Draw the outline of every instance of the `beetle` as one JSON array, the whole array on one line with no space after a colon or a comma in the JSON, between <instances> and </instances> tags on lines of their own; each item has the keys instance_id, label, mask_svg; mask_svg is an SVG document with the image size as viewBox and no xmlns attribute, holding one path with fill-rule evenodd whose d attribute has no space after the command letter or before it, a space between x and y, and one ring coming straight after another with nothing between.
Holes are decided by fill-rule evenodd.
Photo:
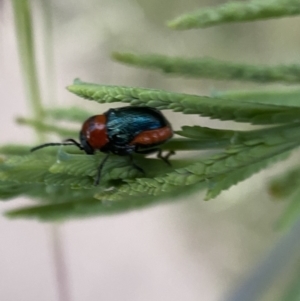
<instances>
[{"instance_id":1,"label":"beetle","mask_svg":"<svg viewBox=\"0 0 300 301\"><path fill-rule=\"evenodd\" d=\"M144 173L143 169L133 162L132 154L135 153L143 154L158 153L158 157L170 165L168 159L175 152L171 151L166 155L162 157L162 150L158 147L174 136L171 125L159 110L149 107L142 107L130 106L113 109L111 109L100 115L95 115L89 118L83 123L79 136L80 143L73 139L67 139L60 143L48 143L40 145L31 149L32 152L45 147L60 145L74 145L89 155L93 154L98 150L107 154L98 167L94 185L96 186L100 183L101 172L108 158L111 153L116 155L125 156L129 156L132 163L135 168Z\"/></svg>"}]
</instances>

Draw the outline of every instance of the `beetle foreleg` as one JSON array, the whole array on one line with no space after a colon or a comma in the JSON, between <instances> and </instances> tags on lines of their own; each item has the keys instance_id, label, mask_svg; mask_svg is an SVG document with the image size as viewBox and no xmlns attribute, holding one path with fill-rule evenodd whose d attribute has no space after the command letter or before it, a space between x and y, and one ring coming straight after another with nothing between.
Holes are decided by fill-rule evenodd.
<instances>
[{"instance_id":1,"label":"beetle foreleg","mask_svg":"<svg viewBox=\"0 0 300 301\"><path fill-rule=\"evenodd\" d=\"M94 186L95 186L99 185L101 177L101 172L105 163L107 160L110 154L107 154L105 158L102 161L98 167L97 172L96 179L95 177Z\"/></svg>"}]
</instances>

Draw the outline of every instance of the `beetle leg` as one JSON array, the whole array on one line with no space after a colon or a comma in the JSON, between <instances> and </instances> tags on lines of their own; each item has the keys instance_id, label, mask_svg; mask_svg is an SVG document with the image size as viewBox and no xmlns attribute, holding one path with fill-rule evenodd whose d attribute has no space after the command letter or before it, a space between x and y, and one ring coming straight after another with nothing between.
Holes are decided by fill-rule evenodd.
<instances>
[{"instance_id":1,"label":"beetle leg","mask_svg":"<svg viewBox=\"0 0 300 301\"><path fill-rule=\"evenodd\" d=\"M158 158L162 160L167 164L170 166L171 166L171 164L169 160L169 157L175 154L175 151L171 150L164 156L162 154L162 149L159 149L158 151L157 158Z\"/></svg>"},{"instance_id":2,"label":"beetle leg","mask_svg":"<svg viewBox=\"0 0 300 301\"><path fill-rule=\"evenodd\" d=\"M102 161L98 167L97 172L97 174L94 182L94 186L95 186L99 185L101 177L101 172L105 163L107 160L110 154L108 153L104 159Z\"/></svg>"},{"instance_id":3,"label":"beetle leg","mask_svg":"<svg viewBox=\"0 0 300 301\"><path fill-rule=\"evenodd\" d=\"M169 157L175 154L175 151L172 150L168 152L164 157L162 154L162 149L158 148L152 148L154 149L138 150L140 149L135 150L136 153L143 154L149 154L157 152L157 158L161 159L162 160L167 164L170 166L171 166L171 163L169 161Z\"/></svg>"}]
</instances>

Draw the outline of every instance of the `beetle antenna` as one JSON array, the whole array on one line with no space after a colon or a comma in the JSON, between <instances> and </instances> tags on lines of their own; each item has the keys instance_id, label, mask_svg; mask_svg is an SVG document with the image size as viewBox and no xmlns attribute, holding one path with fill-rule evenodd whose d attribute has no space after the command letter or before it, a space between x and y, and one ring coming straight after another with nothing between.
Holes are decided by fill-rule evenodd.
<instances>
[{"instance_id":1,"label":"beetle antenna","mask_svg":"<svg viewBox=\"0 0 300 301\"><path fill-rule=\"evenodd\" d=\"M104 165L108 158L110 154L108 153L104 159L102 161L98 167L97 171L97 175L95 180L94 185L95 186L99 185L101 176L101 172L104 166Z\"/></svg>"},{"instance_id":2,"label":"beetle antenna","mask_svg":"<svg viewBox=\"0 0 300 301\"><path fill-rule=\"evenodd\" d=\"M80 150L83 150L83 147L76 141L72 139L66 139L68 140L64 140L66 141L62 143L48 143L37 146L31 149L30 151L33 152L37 150L41 149L45 147L52 146L69 145L73 145L77 146Z\"/></svg>"},{"instance_id":3,"label":"beetle antenna","mask_svg":"<svg viewBox=\"0 0 300 301\"><path fill-rule=\"evenodd\" d=\"M70 146L71 144L72 146L72 144L76 146L81 150L85 150L84 149L80 143L79 143L75 140L71 138L64 140L64 142L71 142Z\"/></svg>"}]
</instances>

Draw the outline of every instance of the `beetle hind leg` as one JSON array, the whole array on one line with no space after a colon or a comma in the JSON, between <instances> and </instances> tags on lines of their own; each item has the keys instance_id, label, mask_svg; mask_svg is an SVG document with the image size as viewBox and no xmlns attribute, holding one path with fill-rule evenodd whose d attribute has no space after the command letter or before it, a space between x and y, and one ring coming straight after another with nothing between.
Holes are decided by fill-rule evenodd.
<instances>
[{"instance_id":1,"label":"beetle hind leg","mask_svg":"<svg viewBox=\"0 0 300 301\"><path fill-rule=\"evenodd\" d=\"M169 160L170 157L175 154L175 151L171 150L167 152L167 154L163 156L162 153L163 153L162 149L158 148L154 148L152 149L148 149L144 150L138 149L135 150L136 153L148 155L147 154L157 153L157 158L161 159L162 160L167 164L170 166L171 166L171 164Z\"/></svg>"},{"instance_id":2,"label":"beetle hind leg","mask_svg":"<svg viewBox=\"0 0 300 301\"><path fill-rule=\"evenodd\" d=\"M157 158L161 159L162 160L167 164L170 166L172 166L169 160L170 157L175 154L175 151L171 150L165 155L163 157L162 153L163 153L162 149L159 149L157 154Z\"/></svg>"},{"instance_id":3,"label":"beetle hind leg","mask_svg":"<svg viewBox=\"0 0 300 301\"><path fill-rule=\"evenodd\" d=\"M98 186L100 182L101 177L101 173L104 166L106 162L109 157L109 154L107 154L101 162L97 169L97 172L96 177L94 182L94 186Z\"/></svg>"}]
</instances>

